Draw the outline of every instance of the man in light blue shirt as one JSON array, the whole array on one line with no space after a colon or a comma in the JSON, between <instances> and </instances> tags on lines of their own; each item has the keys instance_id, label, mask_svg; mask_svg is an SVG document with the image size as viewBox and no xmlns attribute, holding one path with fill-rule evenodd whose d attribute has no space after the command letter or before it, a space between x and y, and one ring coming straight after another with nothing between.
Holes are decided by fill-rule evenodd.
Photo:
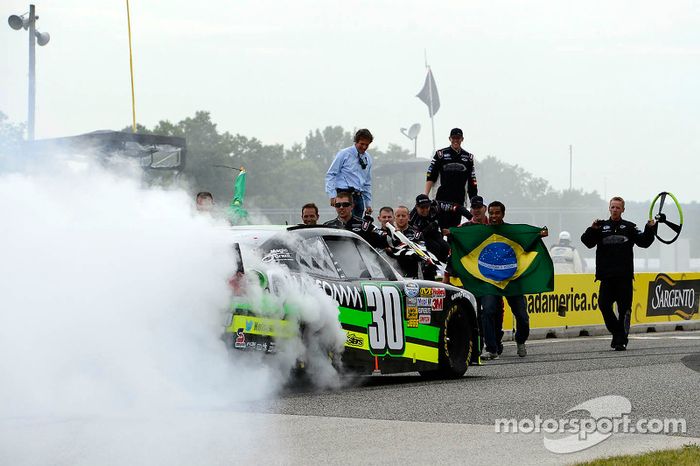
<instances>
[{"instance_id":1,"label":"man in light blue shirt","mask_svg":"<svg viewBox=\"0 0 700 466\"><path fill-rule=\"evenodd\" d=\"M371 179L372 159L370 154L366 152L373 139L371 132L367 129L359 129L354 136L354 145L338 152L327 172L325 180L325 190L330 199L330 205L334 206L337 193L342 192L350 192L353 197L353 215L362 218L366 213L371 215Z\"/></svg>"}]
</instances>

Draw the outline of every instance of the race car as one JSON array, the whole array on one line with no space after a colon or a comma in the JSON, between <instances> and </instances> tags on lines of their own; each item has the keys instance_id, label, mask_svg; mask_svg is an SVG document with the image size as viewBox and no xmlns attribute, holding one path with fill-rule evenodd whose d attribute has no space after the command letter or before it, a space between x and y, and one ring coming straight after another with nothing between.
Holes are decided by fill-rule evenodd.
<instances>
[{"instance_id":1,"label":"race car","mask_svg":"<svg viewBox=\"0 0 700 466\"><path fill-rule=\"evenodd\" d=\"M264 292L271 295L279 292L281 285L304 277L331 297L337 306L337 317L345 337L344 346L339 354L328 354L332 358L337 357L338 370L361 374L418 372L427 377L453 378L464 376L477 343L478 332L475 297L467 291L441 282L403 279L382 256L363 239L353 232L332 228L300 225L296 226L248 226L231 228L238 263L236 276L231 283L236 292L224 340L235 350L274 354L285 340L303 335L305 339L314 338L313 333L305 333L305 322L290 317L295 311L285 304L279 309L267 309L269 301L247 298L241 285L253 274Z\"/></svg>"}]
</instances>

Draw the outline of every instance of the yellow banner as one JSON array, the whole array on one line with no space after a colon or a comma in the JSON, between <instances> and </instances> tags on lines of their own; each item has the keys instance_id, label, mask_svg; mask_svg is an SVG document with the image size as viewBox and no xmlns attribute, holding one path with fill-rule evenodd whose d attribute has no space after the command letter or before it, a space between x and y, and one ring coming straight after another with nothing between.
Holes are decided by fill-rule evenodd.
<instances>
[{"instance_id":1,"label":"yellow banner","mask_svg":"<svg viewBox=\"0 0 700 466\"><path fill-rule=\"evenodd\" d=\"M700 299L700 273L637 273L633 285L633 297L631 325L699 320L698 307ZM595 282L594 274L555 274L555 288L553 292L525 296L532 329L564 329L570 327L605 325L598 307L598 298L599 282ZM506 303L503 328L513 328L512 313Z\"/></svg>"}]
</instances>

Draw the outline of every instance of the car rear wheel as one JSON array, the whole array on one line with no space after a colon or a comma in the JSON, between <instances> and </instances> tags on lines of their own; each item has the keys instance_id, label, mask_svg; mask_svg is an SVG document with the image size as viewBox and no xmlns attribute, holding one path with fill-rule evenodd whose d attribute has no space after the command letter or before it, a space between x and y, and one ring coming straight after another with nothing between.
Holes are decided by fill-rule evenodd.
<instances>
[{"instance_id":1,"label":"car rear wheel","mask_svg":"<svg viewBox=\"0 0 700 466\"><path fill-rule=\"evenodd\" d=\"M421 375L431 378L461 378L467 370L475 345L473 326L468 312L462 304L455 302L446 311L445 319L440 332L439 343L439 350L438 369L433 371L421 371Z\"/></svg>"}]
</instances>

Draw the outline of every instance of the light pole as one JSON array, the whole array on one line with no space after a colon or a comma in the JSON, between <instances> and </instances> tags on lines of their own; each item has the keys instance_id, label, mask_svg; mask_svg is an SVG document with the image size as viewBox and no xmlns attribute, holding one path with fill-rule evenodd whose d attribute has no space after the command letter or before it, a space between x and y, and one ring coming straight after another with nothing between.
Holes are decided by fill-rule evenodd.
<instances>
[{"instance_id":1,"label":"light pole","mask_svg":"<svg viewBox=\"0 0 700 466\"><path fill-rule=\"evenodd\" d=\"M27 124L27 136L28 140L34 140L35 114L35 44L38 43L40 47L46 45L50 39L49 33L42 33L36 30L36 21L39 17L35 13L35 5L32 4L28 13L21 16L15 15L11 15L8 19L8 24L12 29L19 30L23 28L29 31L29 61L28 84L28 101Z\"/></svg>"}]
</instances>

